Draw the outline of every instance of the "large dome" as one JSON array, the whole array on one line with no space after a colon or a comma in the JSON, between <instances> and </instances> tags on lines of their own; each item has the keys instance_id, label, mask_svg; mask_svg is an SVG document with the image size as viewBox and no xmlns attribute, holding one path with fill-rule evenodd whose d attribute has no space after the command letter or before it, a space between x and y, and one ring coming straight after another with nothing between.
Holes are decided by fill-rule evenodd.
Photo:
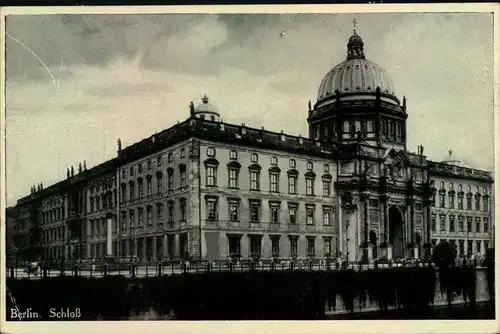
<instances>
[{"instance_id":1,"label":"large dome","mask_svg":"<svg viewBox=\"0 0 500 334\"><path fill-rule=\"evenodd\" d=\"M375 99L375 93L379 87L381 94L381 99L394 104L399 104L399 100L395 97L395 91L393 83L390 77L384 69L377 64L365 58L363 47L364 45L362 38L355 32L349 39L347 46L348 49L347 60L335 66L326 74L321 83L318 90L317 100L319 105L326 104L328 100L331 101L333 96L339 93L341 100L371 100Z\"/></svg>"}]
</instances>

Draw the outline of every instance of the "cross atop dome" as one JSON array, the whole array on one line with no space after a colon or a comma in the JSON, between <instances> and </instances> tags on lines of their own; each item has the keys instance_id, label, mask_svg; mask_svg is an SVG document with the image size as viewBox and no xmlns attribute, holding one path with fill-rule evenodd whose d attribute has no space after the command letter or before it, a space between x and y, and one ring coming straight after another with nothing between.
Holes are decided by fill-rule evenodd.
<instances>
[{"instance_id":1,"label":"cross atop dome","mask_svg":"<svg viewBox=\"0 0 500 334\"><path fill-rule=\"evenodd\" d=\"M347 60L356 59L365 59L364 50L364 43L361 37L357 34L356 29L357 22L355 18L352 22L354 26L353 33L349 39L348 42L347 46L348 50L347 56Z\"/></svg>"},{"instance_id":2,"label":"cross atop dome","mask_svg":"<svg viewBox=\"0 0 500 334\"><path fill-rule=\"evenodd\" d=\"M209 102L209 99L207 95L205 94L202 99L202 102L206 104L207 103Z\"/></svg>"}]
</instances>

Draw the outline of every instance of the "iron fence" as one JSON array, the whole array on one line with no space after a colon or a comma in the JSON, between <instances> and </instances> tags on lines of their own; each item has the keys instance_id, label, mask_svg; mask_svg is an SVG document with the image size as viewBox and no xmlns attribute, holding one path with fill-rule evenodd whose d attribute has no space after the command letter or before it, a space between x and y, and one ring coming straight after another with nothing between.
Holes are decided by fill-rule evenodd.
<instances>
[{"instance_id":1,"label":"iron fence","mask_svg":"<svg viewBox=\"0 0 500 334\"><path fill-rule=\"evenodd\" d=\"M351 269L356 271L371 270L382 268L421 266L435 266L430 262L414 260L410 261L374 261L369 263L357 262L311 261L281 261L277 262L267 261L239 261L235 262L219 260L211 263L205 262L177 262L173 263L157 262L138 264L126 264L122 263L112 264L101 262L76 264L72 265L62 264L58 266L54 264L42 264L37 267L29 267L29 265L8 267L6 271L7 277L20 279L24 278L35 279L60 276L64 275L90 277L100 277L112 275L122 275L128 277L142 277L166 275L177 275L189 273L201 273L210 271L223 272L268 271L282 271L295 270L318 271L340 270ZM480 267L482 264L478 260L457 259L455 265Z\"/></svg>"}]
</instances>

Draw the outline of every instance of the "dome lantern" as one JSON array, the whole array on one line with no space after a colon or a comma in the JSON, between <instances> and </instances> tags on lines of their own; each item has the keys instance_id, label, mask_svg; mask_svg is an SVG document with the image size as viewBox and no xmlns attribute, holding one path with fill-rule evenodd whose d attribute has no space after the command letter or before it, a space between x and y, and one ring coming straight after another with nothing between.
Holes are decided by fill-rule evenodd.
<instances>
[{"instance_id":1,"label":"dome lantern","mask_svg":"<svg viewBox=\"0 0 500 334\"><path fill-rule=\"evenodd\" d=\"M202 103L197 106L194 110L194 115L196 118L205 119L207 120L219 122L220 118L220 115L217 108L213 104L209 103L209 99L207 95L205 94L202 98Z\"/></svg>"}]
</instances>

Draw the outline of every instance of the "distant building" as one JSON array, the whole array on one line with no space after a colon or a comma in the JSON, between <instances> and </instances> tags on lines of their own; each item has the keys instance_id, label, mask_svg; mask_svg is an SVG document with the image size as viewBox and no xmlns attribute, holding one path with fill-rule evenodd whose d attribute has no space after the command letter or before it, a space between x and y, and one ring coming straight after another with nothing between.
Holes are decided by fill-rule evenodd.
<instances>
[{"instance_id":1,"label":"distant building","mask_svg":"<svg viewBox=\"0 0 500 334\"><path fill-rule=\"evenodd\" d=\"M491 173L479 171L460 166L460 161L452 153L451 148L449 154L441 163L429 162L429 169L432 176L431 182L435 191L431 216L432 244L444 239L456 245L459 255L484 254L486 249L493 246L494 234L492 222L493 216L493 197L494 191L491 177Z\"/></svg>"},{"instance_id":2,"label":"distant building","mask_svg":"<svg viewBox=\"0 0 500 334\"><path fill-rule=\"evenodd\" d=\"M5 222L6 240L5 238L6 244L6 258L8 263L11 262L16 261L18 243L19 243L17 231L18 227L18 217L17 210L12 207L7 207L5 217L6 218Z\"/></svg>"},{"instance_id":3,"label":"distant building","mask_svg":"<svg viewBox=\"0 0 500 334\"><path fill-rule=\"evenodd\" d=\"M204 96L200 105L190 104L190 118L170 128L125 148L118 142L117 157L91 169L68 170L67 179L47 188L34 187L30 195L18 201L19 231L22 236L21 255L23 259L43 259L94 260L109 256L126 259L134 255L143 260L177 260L185 258L208 260L235 258L309 258L342 257L352 261L363 259L417 257L429 255L432 244L442 239L455 240L464 253L483 252L491 243L493 224L492 174L488 172L459 166L454 158L440 163L427 160L421 145L415 154L407 149L407 99L399 100L389 75L378 65L366 59L363 40L355 31L347 43L347 59L329 70L320 84L316 104L309 103L308 115L309 134L307 138L222 122L220 111Z\"/></svg>"}]
</instances>

